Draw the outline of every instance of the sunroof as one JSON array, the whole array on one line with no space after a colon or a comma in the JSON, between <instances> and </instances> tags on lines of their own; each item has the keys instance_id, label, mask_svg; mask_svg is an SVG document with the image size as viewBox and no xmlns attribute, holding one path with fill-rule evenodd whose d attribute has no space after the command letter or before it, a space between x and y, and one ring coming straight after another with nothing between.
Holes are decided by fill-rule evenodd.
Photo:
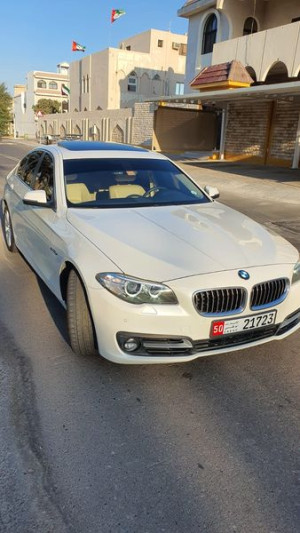
<instances>
[{"instance_id":1,"label":"sunroof","mask_svg":"<svg viewBox=\"0 0 300 533\"><path fill-rule=\"evenodd\" d=\"M116 143L91 141L73 141L60 141L57 145L71 151L93 151L97 150L124 151L132 151L147 152L144 148L137 147L129 145Z\"/></svg>"}]
</instances>

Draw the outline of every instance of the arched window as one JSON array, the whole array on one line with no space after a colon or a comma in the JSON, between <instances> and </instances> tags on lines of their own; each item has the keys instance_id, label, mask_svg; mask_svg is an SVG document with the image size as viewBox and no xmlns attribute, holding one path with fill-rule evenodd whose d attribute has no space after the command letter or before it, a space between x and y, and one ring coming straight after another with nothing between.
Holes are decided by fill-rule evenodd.
<instances>
[{"instance_id":1,"label":"arched window","mask_svg":"<svg viewBox=\"0 0 300 533\"><path fill-rule=\"evenodd\" d=\"M52 81L50 82L49 83L49 89L53 89L57 90L58 86L56 82Z\"/></svg>"},{"instance_id":2,"label":"arched window","mask_svg":"<svg viewBox=\"0 0 300 533\"><path fill-rule=\"evenodd\" d=\"M37 87L40 88L46 88L46 82L43 80L39 80L37 83Z\"/></svg>"},{"instance_id":3,"label":"arched window","mask_svg":"<svg viewBox=\"0 0 300 533\"><path fill-rule=\"evenodd\" d=\"M132 92L136 92L137 88L137 77L135 72L133 71L129 74L128 81L128 91Z\"/></svg>"},{"instance_id":4,"label":"arched window","mask_svg":"<svg viewBox=\"0 0 300 533\"><path fill-rule=\"evenodd\" d=\"M255 33L258 31L257 21L252 17L248 17L245 21L243 31L243 35L247 35Z\"/></svg>"},{"instance_id":5,"label":"arched window","mask_svg":"<svg viewBox=\"0 0 300 533\"><path fill-rule=\"evenodd\" d=\"M205 54L210 53L213 51L213 47L216 41L217 31L217 19L216 15L212 14L208 17L204 27L202 46L202 54Z\"/></svg>"}]
</instances>

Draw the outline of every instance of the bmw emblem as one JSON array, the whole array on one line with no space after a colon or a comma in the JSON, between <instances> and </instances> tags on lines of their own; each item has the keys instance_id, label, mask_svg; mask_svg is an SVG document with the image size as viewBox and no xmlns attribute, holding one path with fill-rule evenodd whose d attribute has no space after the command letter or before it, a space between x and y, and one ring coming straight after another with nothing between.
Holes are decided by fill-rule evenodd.
<instances>
[{"instance_id":1,"label":"bmw emblem","mask_svg":"<svg viewBox=\"0 0 300 533\"><path fill-rule=\"evenodd\" d=\"M247 271L243 270L239 270L238 273L239 277L245 280L247 280L250 278L250 274Z\"/></svg>"}]
</instances>

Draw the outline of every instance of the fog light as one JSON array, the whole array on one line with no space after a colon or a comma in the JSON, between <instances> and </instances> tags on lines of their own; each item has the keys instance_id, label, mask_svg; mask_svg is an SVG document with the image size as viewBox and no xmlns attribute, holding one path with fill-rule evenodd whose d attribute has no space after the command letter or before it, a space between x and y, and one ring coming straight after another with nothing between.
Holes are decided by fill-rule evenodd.
<instances>
[{"instance_id":1,"label":"fog light","mask_svg":"<svg viewBox=\"0 0 300 533\"><path fill-rule=\"evenodd\" d=\"M128 338L124 343L124 349L128 352L134 352L139 346L139 342L137 339L133 338Z\"/></svg>"}]
</instances>

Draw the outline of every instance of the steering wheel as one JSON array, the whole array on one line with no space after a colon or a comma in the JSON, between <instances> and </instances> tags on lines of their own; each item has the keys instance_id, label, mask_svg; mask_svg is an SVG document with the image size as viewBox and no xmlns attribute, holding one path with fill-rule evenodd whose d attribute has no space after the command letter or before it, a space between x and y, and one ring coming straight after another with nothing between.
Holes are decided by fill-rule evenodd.
<instances>
[{"instance_id":1,"label":"steering wheel","mask_svg":"<svg viewBox=\"0 0 300 533\"><path fill-rule=\"evenodd\" d=\"M166 187L152 186L154 187L152 187L143 194L144 195L142 196L147 198L152 192L158 192L164 190L166 190Z\"/></svg>"}]
</instances>

